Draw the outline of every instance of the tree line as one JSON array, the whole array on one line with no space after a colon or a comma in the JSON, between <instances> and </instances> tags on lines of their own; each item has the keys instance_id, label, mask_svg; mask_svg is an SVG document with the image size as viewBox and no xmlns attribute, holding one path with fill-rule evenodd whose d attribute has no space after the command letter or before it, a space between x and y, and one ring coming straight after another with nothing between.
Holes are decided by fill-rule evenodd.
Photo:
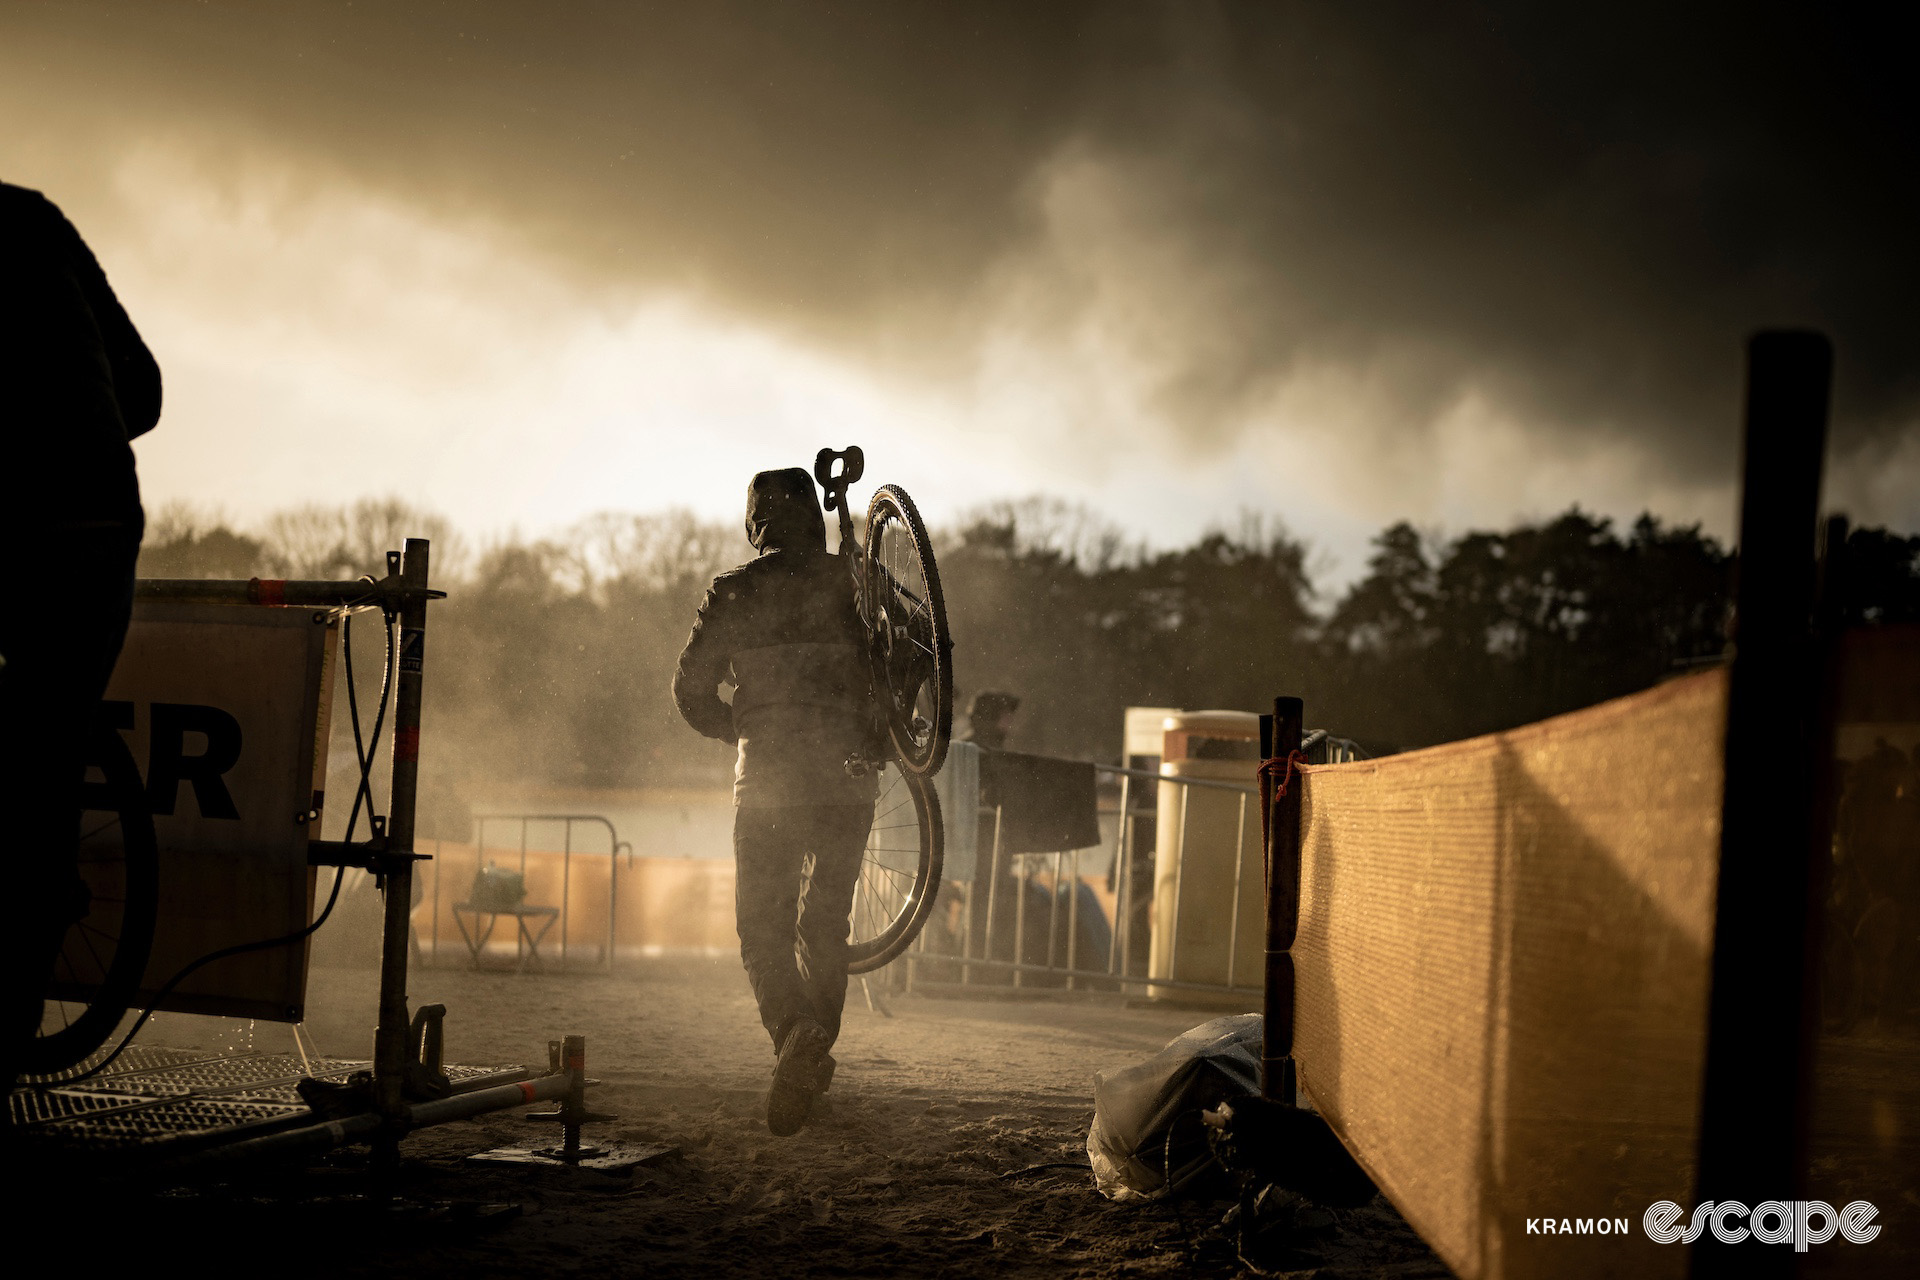
<instances>
[{"instance_id":1,"label":"tree line","mask_svg":"<svg viewBox=\"0 0 1920 1280\"><path fill-rule=\"evenodd\" d=\"M1377 535L1364 574L1335 596L1316 590L1305 541L1252 515L1175 550L1150 550L1087 512L1055 501L989 503L934 536L954 638L958 703L984 688L1011 691L1024 699L1012 746L1085 759L1116 759L1126 705L1259 710L1278 692L1304 697L1310 722L1384 753L1501 729L1625 694L1718 658L1725 648L1736 556L1698 528L1643 515L1626 528L1577 508L1543 521L1444 538L1398 522ZM352 577L381 570L383 552L413 535L434 539L434 580L451 594L432 611L423 766L435 787L462 793L495 783L590 787L706 785L727 777L731 753L680 724L668 690L674 663L709 578L751 554L740 528L678 512L597 515L552 538L469 543L440 516L391 499L290 509L248 529L183 507L161 509L151 521L139 568L148 577ZM1920 621L1920 538L1858 528L1849 535L1845 610L1861 620ZM363 691L378 686L378 629L355 638Z\"/></svg>"}]
</instances>

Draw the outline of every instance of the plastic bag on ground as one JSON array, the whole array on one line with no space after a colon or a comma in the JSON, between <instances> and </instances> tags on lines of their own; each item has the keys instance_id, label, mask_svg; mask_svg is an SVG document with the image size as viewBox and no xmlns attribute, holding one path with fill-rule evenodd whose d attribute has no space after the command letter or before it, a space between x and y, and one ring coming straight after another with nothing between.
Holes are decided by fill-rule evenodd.
<instances>
[{"instance_id":1,"label":"plastic bag on ground","mask_svg":"<svg viewBox=\"0 0 1920 1280\"><path fill-rule=\"evenodd\" d=\"M1211 1155L1200 1114L1230 1099L1257 1094L1263 1028L1260 1014L1221 1016L1187 1031L1146 1062L1095 1075L1095 1113L1086 1144L1098 1189L1111 1200L1157 1200L1190 1189L1202 1175L1219 1170Z\"/></svg>"}]
</instances>

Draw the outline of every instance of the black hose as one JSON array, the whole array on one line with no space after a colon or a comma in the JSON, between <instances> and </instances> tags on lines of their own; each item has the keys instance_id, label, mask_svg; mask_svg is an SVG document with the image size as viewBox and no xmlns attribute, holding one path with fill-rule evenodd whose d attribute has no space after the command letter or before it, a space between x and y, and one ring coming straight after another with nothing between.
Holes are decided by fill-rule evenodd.
<instances>
[{"instance_id":1,"label":"black hose","mask_svg":"<svg viewBox=\"0 0 1920 1280\"><path fill-rule=\"evenodd\" d=\"M356 684L353 672L351 638L352 616L349 612L343 625L343 646L347 677L347 689L358 776L354 800L343 841L351 841L363 799L372 822L374 801L371 789L372 752L364 746L357 703ZM383 664L381 688L371 738L376 752L388 705L392 686L394 650L393 620L383 614L386 637L386 659Z\"/></svg>"}]
</instances>

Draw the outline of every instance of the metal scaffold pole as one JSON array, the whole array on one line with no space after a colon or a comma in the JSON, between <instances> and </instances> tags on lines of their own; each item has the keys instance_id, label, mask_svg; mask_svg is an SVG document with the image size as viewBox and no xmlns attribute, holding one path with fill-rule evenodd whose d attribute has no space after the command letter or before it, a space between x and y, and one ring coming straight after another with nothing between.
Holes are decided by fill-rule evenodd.
<instances>
[{"instance_id":1,"label":"metal scaffold pole","mask_svg":"<svg viewBox=\"0 0 1920 1280\"><path fill-rule=\"evenodd\" d=\"M1263 1009L1262 1096L1289 1103L1296 1102L1296 1078L1292 1057L1295 996L1293 963L1290 951L1297 929L1299 890L1299 849L1301 788L1291 771L1281 773L1284 786L1276 786L1263 768L1260 790L1267 815L1265 954L1265 993ZM1300 748L1304 704L1299 698L1275 697L1269 760L1289 761Z\"/></svg>"},{"instance_id":2,"label":"metal scaffold pole","mask_svg":"<svg viewBox=\"0 0 1920 1280\"><path fill-rule=\"evenodd\" d=\"M413 866L430 543L423 539L407 539L399 568L406 592L398 613L401 630L396 692L390 805L386 830L384 923L378 1018L374 1050L375 1103L387 1125L380 1146L390 1153L404 1130L407 1107L405 1092L409 1052L408 966L411 937Z\"/></svg>"}]
</instances>

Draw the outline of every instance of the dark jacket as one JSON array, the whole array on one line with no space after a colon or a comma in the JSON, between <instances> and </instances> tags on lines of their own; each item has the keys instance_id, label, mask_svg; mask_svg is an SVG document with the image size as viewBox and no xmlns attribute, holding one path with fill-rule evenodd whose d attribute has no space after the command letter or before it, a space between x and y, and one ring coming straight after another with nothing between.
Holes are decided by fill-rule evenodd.
<instances>
[{"instance_id":1,"label":"dark jacket","mask_svg":"<svg viewBox=\"0 0 1920 1280\"><path fill-rule=\"evenodd\" d=\"M747 807L860 803L874 798L872 777L853 778L845 768L847 756L866 747L871 724L869 680L849 569L843 558L825 551L824 523L811 477L799 468L758 474L750 487L747 520L748 539L762 552L757 559L718 576L707 593L673 679L674 700L687 723L703 735L737 743L735 803ZM723 680L736 686L730 705L717 694Z\"/></svg>"},{"instance_id":2,"label":"dark jacket","mask_svg":"<svg viewBox=\"0 0 1920 1280\"><path fill-rule=\"evenodd\" d=\"M35 191L0 182L0 451L0 501L7 519L33 529L125 527L137 536L142 517L130 441L154 427L161 410L161 373L84 241L55 205Z\"/></svg>"}]
</instances>

